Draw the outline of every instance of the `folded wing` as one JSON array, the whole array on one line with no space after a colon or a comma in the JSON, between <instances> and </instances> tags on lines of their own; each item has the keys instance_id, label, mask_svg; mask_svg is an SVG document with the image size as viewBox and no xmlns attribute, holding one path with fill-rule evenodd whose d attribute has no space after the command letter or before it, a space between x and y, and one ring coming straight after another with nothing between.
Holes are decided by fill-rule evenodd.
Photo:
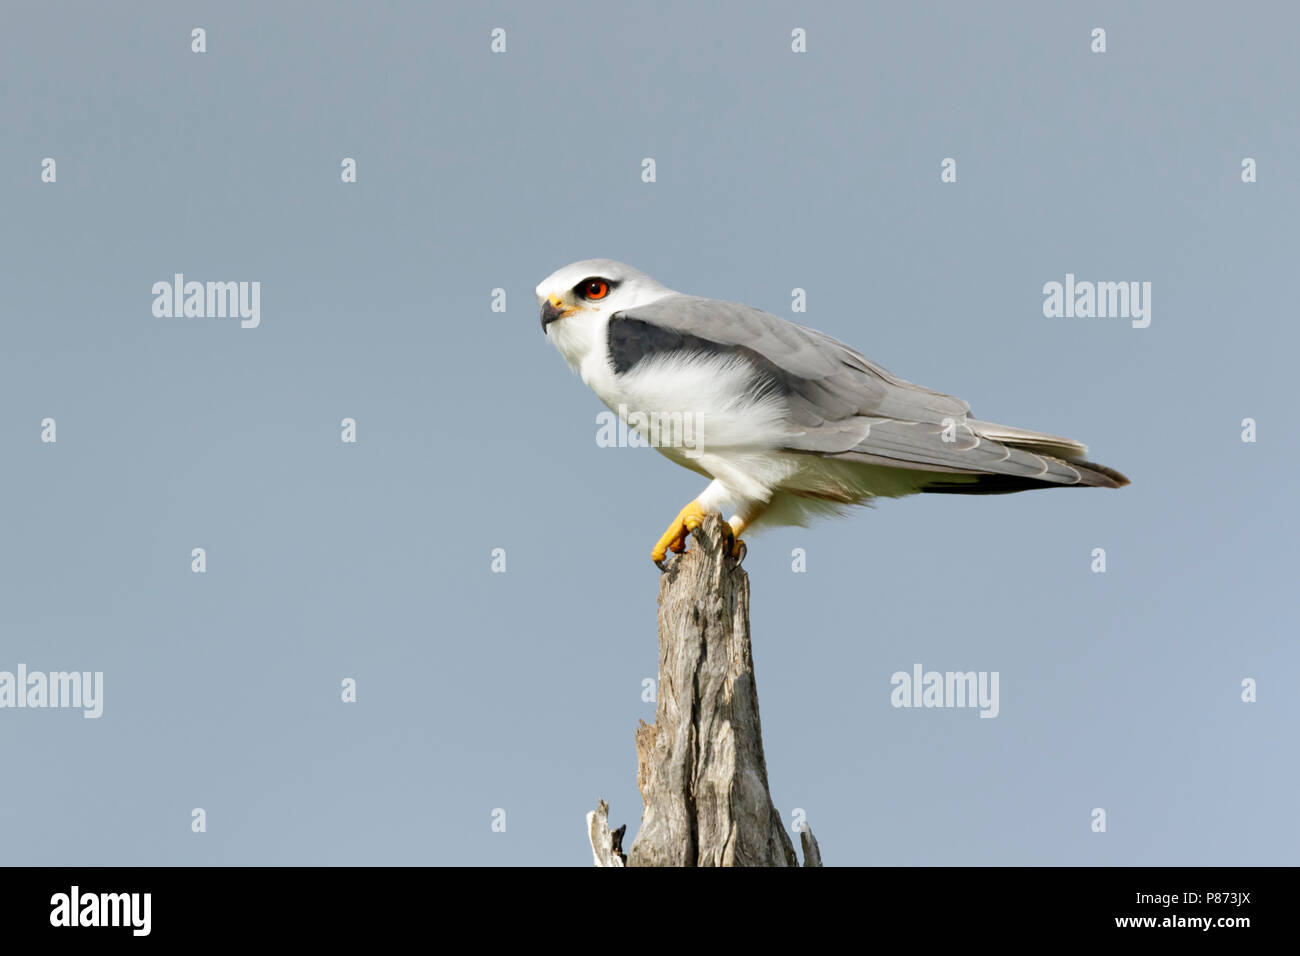
<instances>
[{"instance_id":1,"label":"folded wing","mask_svg":"<svg viewBox=\"0 0 1300 956\"><path fill-rule=\"evenodd\" d=\"M698 352L742 357L754 368L754 394L780 393L789 408L788 431L773 439L785 449L871 465L934 472L934 479L921 490L942 493L1002 493L1040 487L1069 485L1119 487L1129 481L1117 471L1082 460L1087 447L1067 438L970 418L966 401L902 380L847 345L817 331L743 305L675 294L639 308L618 313L609 322L609 352L616 371L626 371L644 358L670 352Z\"/></svg>"}]
</instances>

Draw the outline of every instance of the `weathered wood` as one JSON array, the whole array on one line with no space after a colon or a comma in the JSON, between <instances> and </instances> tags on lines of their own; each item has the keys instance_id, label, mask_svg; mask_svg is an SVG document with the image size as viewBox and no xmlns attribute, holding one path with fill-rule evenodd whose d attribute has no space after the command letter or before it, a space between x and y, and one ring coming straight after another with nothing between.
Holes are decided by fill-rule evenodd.
<instances>
[{"instance_id":1,"label":"weathered wood","mask_svg":"<svg viewBox=\"0 0 1300 956\"><path fill-rule=\"evenodd\" d=\"M720 518L710 517L692 539L691 550L677 558L662 577L659 601L659 672L656 723L641 723L637 730L638 786L645 804L641 825L626 862L626 866L799 866L797 856L770 797L763 750L749 628L749 580L729 551L729 535ZM602 800L598 811L588 816L594 855L600 864L607 823L599 825L608 808ZM806 865L821 866L819 850L809 831L803 837Z\"/></svg>"},{"instance_id":2,"label":"weathered wood","mask_svg":"<svg viewBox=\"0 0 1300 956\"><path fill-rule=\"evenodd\" d=\"M627 826L620 827L617 831L611 832L608 823L608 804L603 799L598 802L598 809L587 814L588 831L596 867L625 867L627 858L621 853L621 841Z\"/></svg>"},{"instance_id":3,"label":"weathered wood","mask_svg":"<svg viewBox=\"0 0 1300 956\"><path fill-rule=\"evenodd\" d=\"M804 867L823 867L818 843L813 835L810 827L805 823L800 831L801 842L804 854Z\"/></svg>"}]
</instances>

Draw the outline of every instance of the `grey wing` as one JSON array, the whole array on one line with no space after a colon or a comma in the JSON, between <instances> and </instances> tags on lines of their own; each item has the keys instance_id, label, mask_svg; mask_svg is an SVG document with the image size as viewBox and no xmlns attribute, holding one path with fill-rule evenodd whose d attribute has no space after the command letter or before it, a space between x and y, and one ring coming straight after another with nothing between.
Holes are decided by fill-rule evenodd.
<instances>
[{"instance_id":1,"label":"grey wing","mask_svg":"<svg viewBox=\"0 0 1300 956\"><path fill-rule=\"evenodd\" d=\"M972 419L966 401L900 379L844 343L822 333L744 305L675 294L640 308L618 312L610 322L610 355L633 363L646 354L663 349L695 349L741 355L750 360L760 387L781 391L788 403L791 427L782 442L784 448L873 465L939 472L933 491L989 493L1060 484L1126 484L1127 479L1112 470L1080 460L1087 447L1070 439ZM971 481L970 475L990 476L992 480Z\"/></svg>"}]
</instances>

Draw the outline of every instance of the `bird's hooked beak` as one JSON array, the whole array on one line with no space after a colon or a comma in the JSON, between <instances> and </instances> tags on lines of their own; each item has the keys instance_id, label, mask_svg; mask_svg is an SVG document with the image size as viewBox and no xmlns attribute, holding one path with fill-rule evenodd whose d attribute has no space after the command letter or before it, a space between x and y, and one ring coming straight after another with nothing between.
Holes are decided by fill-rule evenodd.
<instances>
[{"instance_id":1,"label":"bird's hooked beak","mask_svg":"<svg viewBox=\"0 0 1300 956\"><path fill-rule=\"evenodd\" d=\"M563 302L556 296L550 296L542 305L540 314L542 330L545 335L547 325L551 322L571 314L575 309L564 306Z\"/></svg>"}]
</instances>

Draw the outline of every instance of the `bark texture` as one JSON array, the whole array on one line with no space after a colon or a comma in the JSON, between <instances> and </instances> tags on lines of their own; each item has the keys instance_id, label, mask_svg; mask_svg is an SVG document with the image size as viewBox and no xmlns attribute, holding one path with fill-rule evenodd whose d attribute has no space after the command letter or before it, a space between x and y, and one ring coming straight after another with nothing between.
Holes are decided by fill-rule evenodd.
<instances>
[{"instance_id":1,"label":"bark texture","mask_svg":"<svg viewBox=\"0 0 1300 956\"><path fill-rule=\"evenodd\" d=\"M626 866L799 866L793 845L769 796L749 629L749 580L729 551L729 534L720 518L710 516L691 542L691 550L675 559L661 579L659 602L659 666L656 721L637 727L638 783L644 805L642 823L626 859ZM602 861L602 845L608 847L607 807L602 800L596 813L587 815L597 865L621 865ZM821 866L820 853L810 831L801 834L806 866Z\"/></svg>"},{"instance_id":2,"label":"bark texture","mask_svg":"<svg viewBox=\"0 0 1300 956\"><path fill-rule=\"evenodd\" d=\"M627 826L620 827L617 831L611 831L608 824L608 803L602 799L598 803L597 811L588 812L587 819L588 830L596 867L626 867L626 857L622 854L621 841Z\"/></svg>"}]
</instances>

